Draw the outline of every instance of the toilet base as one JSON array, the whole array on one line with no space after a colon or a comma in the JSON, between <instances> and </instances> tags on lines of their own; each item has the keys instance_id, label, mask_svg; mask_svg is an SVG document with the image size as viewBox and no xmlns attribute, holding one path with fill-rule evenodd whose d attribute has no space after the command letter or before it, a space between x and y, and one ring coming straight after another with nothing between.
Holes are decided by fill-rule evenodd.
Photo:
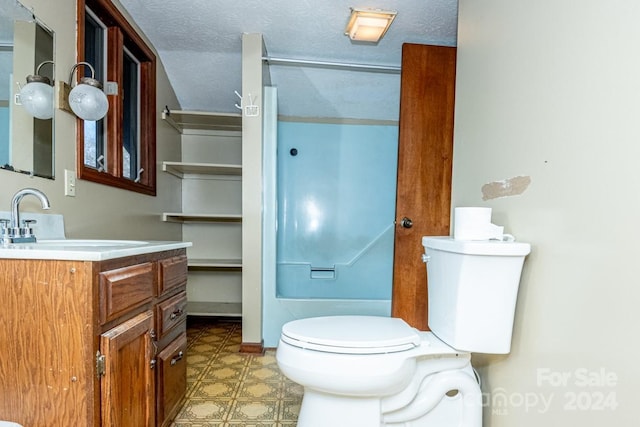
<instances>
[{"instance_id":1,"label":"toilet base","mask_svg":"<svg viewBox=\"0 0 640 427\"><path fill-rule=\"evenodd\" d=\"M473 376L468 373L468 368L446 371L442 371L428 376L421 381L419 391L409 403L402 407L387 411L383 410L382 420L379 426L392 427L447 427L451 426L470 427L482 427L482 397L479 385ZM391 396L382 400L382 407L389 406L395 396Z\"/></svg>"},{"instance_id":2,"label":"toilet base","mask_svg":"<svg viewBox=\"0 0 640 427\"><path fill-rule=\"evenodd\" d=\"M388 411L383 410L397 396L377 397L362 397L334 395L306 388L304 394L298 420L298 427L424 427L449 427L453 425L464 427L482 427L482 401L480 388L474 378L462 369L436 373L422 380L419 393L407 404L397 409ZM452 396L446 394L452 390L456 390L456 394Z\"/></svg>"},{"instance_id":3,"label":"toilet base","mask_svg":"<svg viewBox=\"0 0 640 427\"><path fill-rule=\"evenodd\" d=\"M380 398L374 397L366 397L350 398L342 396L328 394L309 389L305 389L297 423L297 427L369 427L381 425Z\"/></svg>"}]
</instances>

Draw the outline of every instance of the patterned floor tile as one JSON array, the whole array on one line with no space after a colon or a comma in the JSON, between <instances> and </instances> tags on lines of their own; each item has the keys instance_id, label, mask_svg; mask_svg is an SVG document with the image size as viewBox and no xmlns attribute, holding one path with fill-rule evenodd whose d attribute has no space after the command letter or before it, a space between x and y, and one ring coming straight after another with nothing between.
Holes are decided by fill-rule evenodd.
<instances>
[{"instance_id":1,"label":"patterned floor tile","mask_svg":"<svg viewBox=\"0 0 640 427\"><path fill-rule=\"evenodd\" d=\"M226 414L228 413L228 402L220 400L201 400L191 399L185 403L175 420L175 422L195 421L220 422L225 421Z\"/></svg>"},{"instance_id":2,"label":"patterned floor tile","mask_svg":"<svg viewBox=\"0 0 640 427\"><path fill-rule=\"evenodd\" d=\"M255 422L249 421L251 422L237 421L233 421L228 423L227 423L223 426L226 427L275 427L279 426L279 424L275 422Z\"/></svg>"},{"instance_id":3,"label":"patterned floor tile","mask_svg":"<svg viewBox=\"0 0 640 427\"><path fill-rule=\"evenodd\" d=\"M248 421L277 421L279 401L268 401L252 399L248 400L235 400L230 413L229 420Z\"/></svg>"},{"instance_id":4,"label":"patterned floor tile","mask_svg":"<svg viewBox=\"0 0 640 427\"><path fill-rule=\"evenodd\" d=\"M242 398L260 400L278 400L280 396L280 383L252 382L244 382L240 385L238 392L238 398Z\"/></svg>"},{"instance_id":5,"label":"patterned floor tile","mask_svg":"<svg viewBox=\"0 0 640 427\"><path fill-rule=\"evenodd\" d=\"M188 391L182 407L171 427L295 427L303 392L302 387L290 381L280 373L275 357L275 350L269 348L264 355L246 354L239 353L242 336L241 323L237 321L204 319L191 319L188 325L187 374Z\"/></svg>"},{"instance_id":6,"label":"patterned floor tile","mask_svg":"<svg viewBox=\"0 0 640 427\"><path fill-rule=\"evenodd\" d=\"M296 399L292 400L285 400L287 399L281 401L280 411L279 416L279 420L284 421L288 421L293 422L297 421L298 416L300 408L301 400Z\"/></svg>"},{"instance_id":7,"label":"patterned floor tile","mask_svg":"<svg viewBox=\"0 0 640 427\"><path fill-rule=\"evenodd\" d=\"M236 393L236 387L232 384L216 381L211 381L208 379L205 381L200 381L195 384L191 393L190 396L195 399L224 399L228 400L233 398Z\"/></svg>"}]
</instances>

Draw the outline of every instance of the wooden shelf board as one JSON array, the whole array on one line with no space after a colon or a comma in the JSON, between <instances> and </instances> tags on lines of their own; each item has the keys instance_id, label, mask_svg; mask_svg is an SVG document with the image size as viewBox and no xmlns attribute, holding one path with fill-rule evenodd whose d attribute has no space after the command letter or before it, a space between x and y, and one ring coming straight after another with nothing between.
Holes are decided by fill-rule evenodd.
<instances>
[{"instance_id":1,"label":"wooden shelf board","mask_svg":"<svg viewBox=\"0 0 640 427\"><path fill-rule=\"evenodd\" d=\"M190 316L213 316L234 317L238 317L242 315L242 303L214 302L197 302L193 301L187 303L187 314Z\"/></svg>"},{"instance_id":2,"label":"wooden shelf board","mask_svg":"<svg viewBox=\"0 0 640 427\"><path fill-rule=\"evenodd\" d=\"M241 259L188 259L188 267L191 269L213 269L211 270L220 269L242 269L242 263Z\"/></svg>"},{"instance_id":3,"label":"wooden shelf board","mask_svg":"<svg viewBox=\"0 0 640 427\"><path fill-rule=\"evenodd\" d=\"M178 222L182 223L189 222L207 222L230 223L238 223L242 222L242 215L238 214L220 214L198 213L162 213L162 220L166 222Z\"/></svg>"},{"instance_id":4,"label":"wooden shelf board","mask_svg":"<svg viewBox=\"0 0 640 427\"><path fill-rule=\"evenodd\" d=\"M198 111L172 110L166 110L162 112L162 118L177 130L182 133L187 129L194 130L210 130L233 131L242 131L242 115L239 113L221 113Z\"/></svg>"},{"instance_id":5,"label":"wooden shelf board","mask_svg":"<svg viewBox=\"0 0 640 427\"><path fill-rule=\"evenodd\" d=\"M201 163L178 162L166 161L162 163L162 170L172 174L182 179L186 174L209 175L219 175L242 176L242 166L240 165L217 164Z\"/></svg>"}]
</instances>

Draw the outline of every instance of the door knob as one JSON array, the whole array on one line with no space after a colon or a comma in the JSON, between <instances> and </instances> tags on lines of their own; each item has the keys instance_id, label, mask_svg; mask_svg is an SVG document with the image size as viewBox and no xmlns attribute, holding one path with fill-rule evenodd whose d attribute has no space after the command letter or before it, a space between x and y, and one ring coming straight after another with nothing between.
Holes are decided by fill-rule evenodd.
<instances>
[{"instance_id":1,"label":"door knob","mask_svg":"<svg viewBox=\"0 0 640 427\"><path fill-rule=\"evenodd\" d=\"M407 217L403 217L400 223L401 226L405 228L411 228L413 224L411 219Z\"/></svg>"}]
</instances>

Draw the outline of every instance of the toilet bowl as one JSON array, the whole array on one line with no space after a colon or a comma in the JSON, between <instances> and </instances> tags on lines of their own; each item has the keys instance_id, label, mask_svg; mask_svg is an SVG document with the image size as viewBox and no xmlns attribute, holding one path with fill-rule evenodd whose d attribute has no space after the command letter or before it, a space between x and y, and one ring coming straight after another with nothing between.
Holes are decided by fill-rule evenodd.
<instances>
[{"instance_id":1,"label":"toilet bowl","mask_svg":"<svg viewBox=\"0 0 640 427\"><path fill-rule=\"evenodd\" d=\"M297 320L284 325L277 351L277 362L283 374L306 389L298 419L298 425L307 427L334 426L360 427L385 425L420 426L427 422L435 427L446 426L432 423L432 418L422 420L422 424L415 423L429 412L429 402L414 403L409 409L424 382L440 381L437 401L448 392L456 390L458 401L463 400L468 410L467 417L480 417L481 394L470 364L470 354L449 347L430 332L419 332L400 319L370 316L332 316ZM459 404L452 409L459 413L463 407Z\"/></svg>"},{"instance_id":2,"label":"toilet bowl","mask_svg":"<svg viewBox=\"0 0 640 427\"><path fill-rule=\"evenodd\" d=\"M4 421L0 420L0 427L22 427L21 425L13 422L8 421Z\"/></svg>"},{"instance_id":3,"label":"toilet bowl","mask_svg":"<svg viewBox=\"0 0 640 427\"><path fill-rule=\"evenodd\" d=\"M447 427L482 427L482 397L479 385L470 361L472 351L509 353L515 302L524 257L531 251L528 244L512 242L462 242L447 238L423 238L429 281L429 332L418 331L399 318L368 316L330 316L295 320L284 325L276 354L278 365L285 376L305 388L297 426L302 427Z\"/></svg>"}]
</instances>

